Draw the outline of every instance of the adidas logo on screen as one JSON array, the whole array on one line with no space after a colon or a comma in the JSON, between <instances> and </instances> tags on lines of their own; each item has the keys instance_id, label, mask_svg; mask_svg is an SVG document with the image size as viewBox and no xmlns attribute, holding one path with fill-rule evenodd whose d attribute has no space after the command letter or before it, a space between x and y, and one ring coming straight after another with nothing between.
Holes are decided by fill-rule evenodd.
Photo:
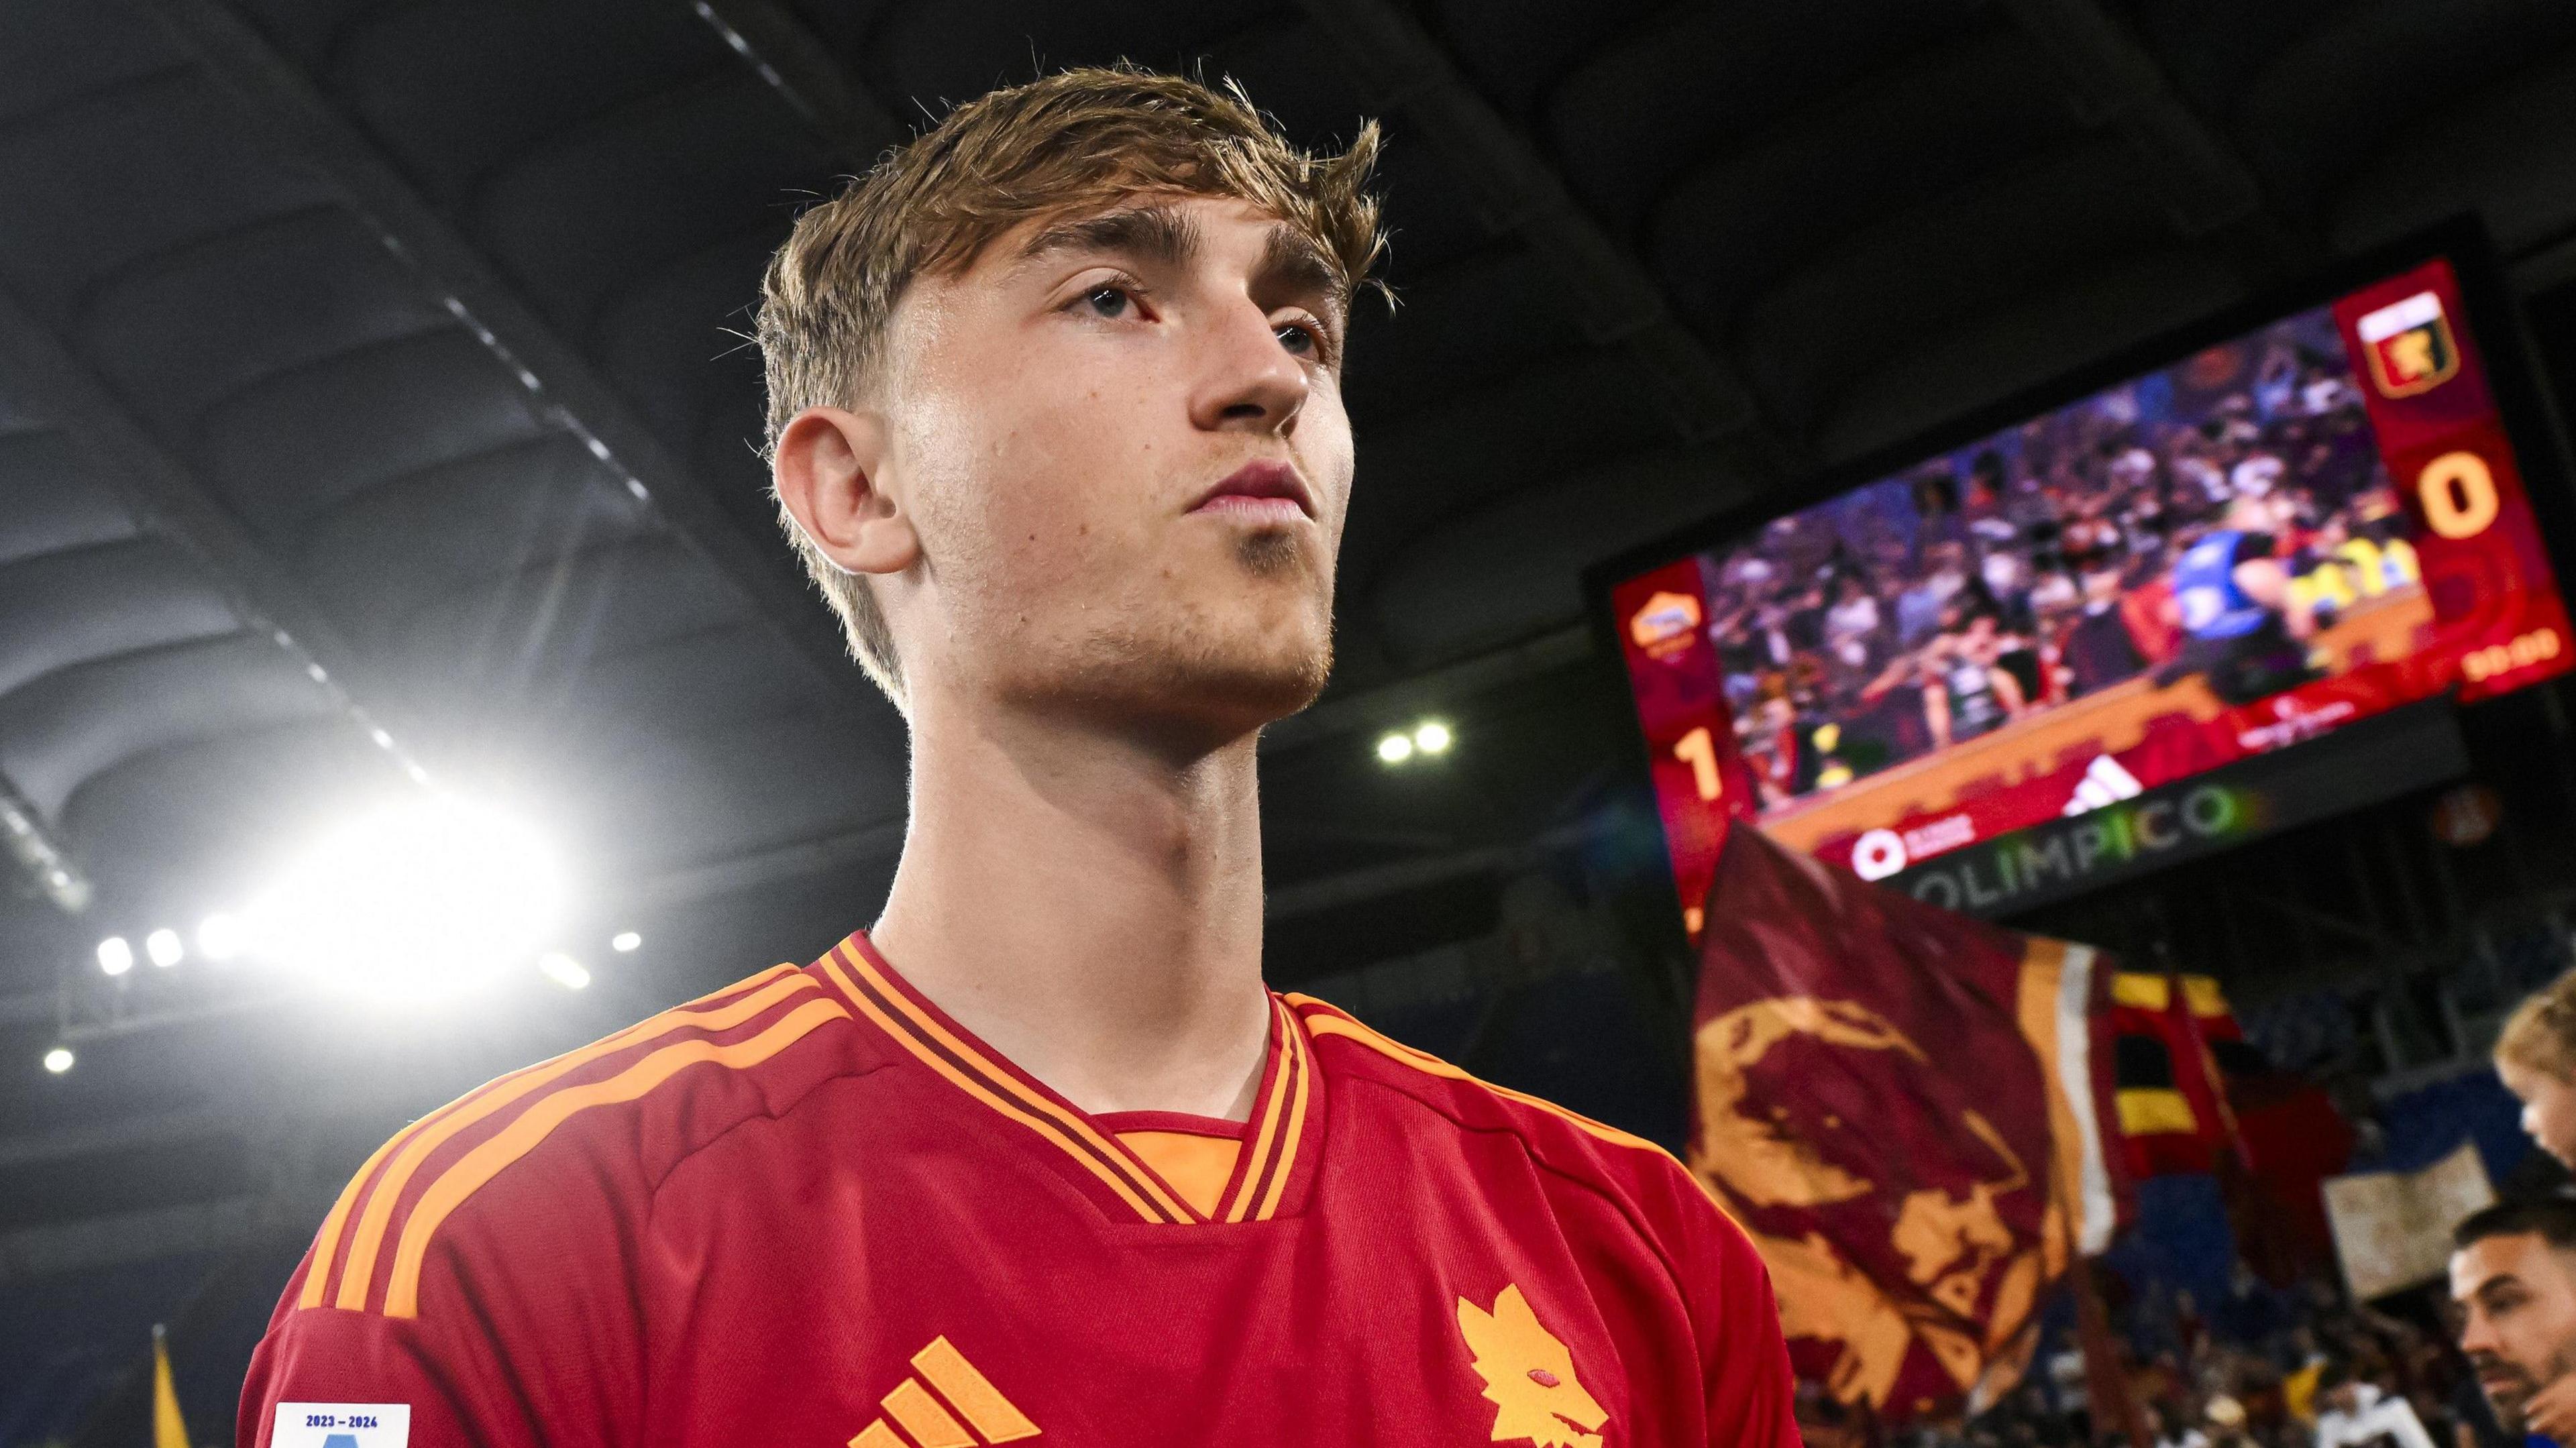
<instances>
[{"instance_id":1,"label":"adidas logo on screen","mask_svg":"<svg viewBox=\"0 0 2576 1448\"><path fill-rule=\"evenodd\" d=\"M2104 755L2094 758L2061 814L2072 817L2141 795L2143 787L2136 777L2111 756Z\"/></svg>"}]
</instances>

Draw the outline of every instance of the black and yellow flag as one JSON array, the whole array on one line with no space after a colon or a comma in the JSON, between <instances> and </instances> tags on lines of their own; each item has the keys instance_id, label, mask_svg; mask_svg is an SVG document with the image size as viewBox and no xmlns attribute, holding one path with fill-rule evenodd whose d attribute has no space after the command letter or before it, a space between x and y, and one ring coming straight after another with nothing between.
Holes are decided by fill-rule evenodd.
<instances>
[{"instance_id":1,"label":"black and yellow flag","mask_svg":"<svg viewBox=\"0 0 2576 1448\"><path fill-rule=\"evenodd\" d=\"M190 1448L179 1406L163 1328L156 1324L153 1331L154 1383L154 1448Z\"/></svg>"}]
</instances>

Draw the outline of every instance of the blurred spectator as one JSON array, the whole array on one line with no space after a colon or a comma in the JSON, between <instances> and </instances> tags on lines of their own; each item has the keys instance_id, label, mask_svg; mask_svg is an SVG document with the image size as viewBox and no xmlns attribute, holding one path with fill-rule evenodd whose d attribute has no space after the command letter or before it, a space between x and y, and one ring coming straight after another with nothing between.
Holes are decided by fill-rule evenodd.
<instances>
[{"instance_id":1,"label":"blurred spectator","mask_svg":"<svg viewBox=\"0 0 2576 1448\"><path fill-rule=\"evenodd\" d=\"M2525 1104L2521 1123L2534 1142L2563 1164L2576 1166L2576 971L2569 971L2519 1004L2503 1027L2493 1053L2500 1080Z\"/></svg>"},{"instance_id":2,"label":"blurred spectator","mask_svg":"<svg viewBox=\"0 0 2576 1448\"><path fill-rule=\"evenodd\" d=\"M2576 1198L2556 1196L2533 1200L2501 1202L2468 1216L2455 1230L2450 1272L2452 1294L2464 1312L2460 1344L2498 1423L2507 1435L2531 1433L2557 1443L2576 1442Z\"/></svg>"},{"instance_id":3,"label":"blurred spectator","mask_svg":"<svg viewBox=\"0 0 2576 1448\"><path fill-rule=\"evenodd\" d=\"M2356 1379L2349 1367L2329 1366L2319 1381L2316 1448L2434 1448L2431 1437L2406 1399L2384 1391L2378 1385Z\"/></svg>"},{"instance_id":4,"label":"blurred spectator","mask_svg":"<svg viewBox=\"0 0 2576 1448\"><path fill-rule=\"evenodd\" d=\"M2167 1401L2153 1405L2157 1429L2156 1448L2211 1448L2210 1438L2199 1426L2184 1420L2182 1411Z\"/></svg>"}]
</instances>

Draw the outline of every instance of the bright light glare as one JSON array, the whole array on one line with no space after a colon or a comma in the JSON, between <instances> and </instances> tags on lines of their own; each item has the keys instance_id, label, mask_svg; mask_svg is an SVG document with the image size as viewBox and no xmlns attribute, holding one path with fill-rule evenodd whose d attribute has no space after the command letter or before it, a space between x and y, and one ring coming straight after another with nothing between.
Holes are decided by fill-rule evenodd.
<instances>
[{"instance_id":1,"label":"bright light glare","mask_svg":"<svg viewBox=\"0 0 2576 1448\"><path fill-rule=\"evenodd\" d=\"M207 916L200 924L197 934L199 952L213 962L226 962L238 956L244 944L244 927L239 917L225 912L217 912Z\"/></svg>"},{"instance_id":2,"label":"bright light glare","mask_svg":"<svg viewBox=\"0 0 2576 1448\"><path fill-rule=\"evenodd\" d=\"M386 1000L420 1000L459 994L528 959L555 924L563 905L563 876L549 848L527 825L498 812L451 799L423 799L370 813L326 835L289 863L248 913L246 943L253 953L336 988Z\"/></svg>"},{"instance_id":3,"label":"bright light glare","mask_svg":"<svg viewBox=\"0 0 2576 1448\"><path fill-rule=\"evenodd\" d=\"M537 958L537 967L546 977L569 990L582 990L590 984L592 977L586 968L566 953L550 950Z\"/></svg>"},{"instance_id":4,"label":"bright light glare","mask_svg":"<svg viewBox=\"0 0 2576 1448\"><path fill-rule=\"evenodd\" d=\"M1436 755L1446 752L1454 741L1453 731L1444 721L1430 720L1419 724L1412 735L1412 742L1421 753Z\"/></svg>"},{"instance_id":5,"label":"bright light glare","mask_svg":"<svg viewBox=\"0 0 2576 1448\"><path fill-rule=\"evenodd\" d=\"M99 942L95 952L102 971L109 976L120 976L131 970L135 962L133 950L128 941L120 936L110 936Z\"/></svg>"},{"instance_id":6,"label":"bright light glare","mask_svg":"<svg viewBox=\"0 0 2576 1448\"><path fill-rule=\"evenodd\" d=\"M620 953L629 953L639 949L642 942L641 934L632 930L620 932L613 936L610 943L613 950Z\"/></svg>"},{"instance_id":7,"label":"bright light glare","mask_svg":"<svg viewBox=\"0 0 2576 1448\"><path fill-rule=\"evenodd\" d=\"M1403 733L1390 733L1381 738L1377 746L1377 753L1382 762L1392 765L1402 763L1411 757L1415 749L1414 741Z\"/></svg>"},{"instance_id":8,"label":"bright light glare","mask_svg":"<svg viewBox=\"0 0 2576 1448\"><path fill-rule=\"evenodd\" d=\"M49 1073L60 1074L67 1072L75 1063L74 1053L66 1047L57 1046L47 1051L42 1059L45 1068Z\"/></svg>"},{"instance_id":9,"label":"bright light glare","mask_svg":"<svg viewBox=\"0 0 2576 1448\"><path fill-rule=\"evenodd\" d=\"M148 933L145 942L145 952L155 967L167 968L176 965L184 957L184 946L178 933L174 929L160 928Z\"/></svg>"}]
</instances>

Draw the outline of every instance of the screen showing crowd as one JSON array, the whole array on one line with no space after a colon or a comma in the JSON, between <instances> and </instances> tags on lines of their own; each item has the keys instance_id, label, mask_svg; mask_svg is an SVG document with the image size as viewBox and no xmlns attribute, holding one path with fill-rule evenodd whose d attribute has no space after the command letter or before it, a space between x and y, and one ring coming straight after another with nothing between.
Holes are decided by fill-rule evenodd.
<instances>
[{"instance_id":1,"label":"screen showing crowd","mask_svg":"<svg viewBox=\"0 0 2576 1448\"><path fill-rule=\"evenodd\" d=\"M2475 700L2576 666L2567 620L2450 263L2436 259L2259 326L1724 539L1608 580L1607 589L1687 919L1706 885L1725 818L1750 818L1779 840L1877 880L1969 843L2119 802L2221 765L2321 737L2353 721L2444 692Z\"/></svg>"},{"instance_id":2,"label":"screen showing crowd","mask_svg":"<svg viewBox=\"0 0 2576 1448\"><path fill-rule=\"evenodd\" d=\"M1717 650L1738 747L1751 768L1765 813L2143 676L2202 675L2220 700L2248 704L2318 676L2341 660L2315 657L2309 643L2359 601L2421 591L2416 553L2334 321L2322 307L1773 523L1751 540L1704 558L1707 628Z\"/></svg>"}]
</instances>

